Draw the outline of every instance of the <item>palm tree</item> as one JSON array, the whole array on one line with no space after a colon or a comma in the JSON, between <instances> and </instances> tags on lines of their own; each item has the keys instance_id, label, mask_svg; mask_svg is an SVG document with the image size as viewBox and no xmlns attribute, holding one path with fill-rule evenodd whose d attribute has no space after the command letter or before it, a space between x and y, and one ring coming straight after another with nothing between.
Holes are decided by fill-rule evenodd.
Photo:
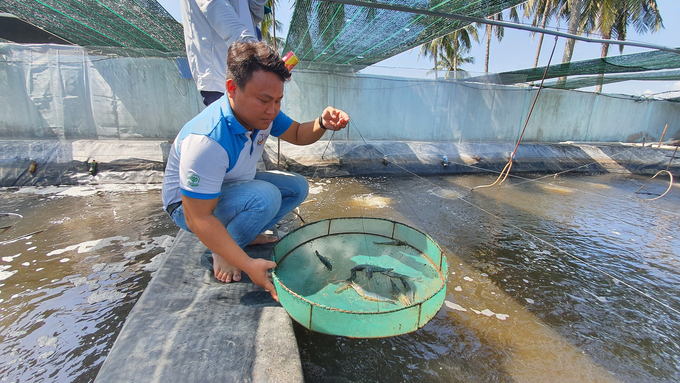
<instances>
[{"instance_id":1,"label":"palm tree","mask_svg":"<svg viewBox=\"0 0 680 383\"><path fill-rule=\"evenodd\" d=\"M450 53L443 56L438 69L443 69L447 70L446 79L455 78L453 79L459 78L458 74L461 72L465 73L468 72L460 68L461 63L462 65L467 63L474 64L475 60L473 56L462 56L468 51L459 51L455 52L451 51Z\"/></svg>"},{"instance_id":2,"label":"palm tree","mask_svg":"<svg viewBox=\"0 0 680 383\"><path fill-rule=\"evenodd\" d=\"M441 49L443 37L438 38L434 39L427 43L421 45L421 48L418 55L418 59L420 56L429 57L433 57L434 61L434 65L433 70L435 73L435 80L438 76L437 72L438 68L438 54Z\"/></svg>"},{"instance_id":3,"label":"palm tree","mask_svg":"<svg viewBox=\"0 0 680 383\"><path fill-rule=\"evenodd\" d=\"M449 68L454 71L458 70L459 58L462 58L462 54L469 52L472 47L472 41L479 42L477 29L471 25L465 27L431 41L431 42L422 45L418 56L433 57L434 61L435 78L437 78L437 69ZM463 62L471 62L466 58ZM475 60L472 57L472 62Z\"/></svg>"},{"instance_id":4,"label":"palm tree","mask_svg":"<svg viewBox=\"0 0 680 383\"><path fill-rule=\"evenodd\" d=\"M490 24L486 24L486 44L485 67L484 72L488 74L488 68L490 52L490 46L491 36L494 31L495 35L498 42L502 41L504 34L504 28L499 26L494 26ZM519 17L517 11L517 6L510 8L509 16L511 20L515 22L519 22ZM499 13L486 18L490 20L503 21L503 16L502 12Z\"/></svg>"},{"instance_id":5,"label":"palm tree","mask_svg":"<svg viewBox=\"0 0 680 383\"><path fill-rule=\"evenodd\" d=\"M548 19L555 17L559 17L562 8L566 2L566 0L529 0L525 8L524 18L532 18L532 26L540 26L540 28L545 29ZM537 67L544 37L544 33L540 33L537 50L534 63L533 68Z\"/></svg>"},{"instance_id":6,"label":"palm tree","mask_svg":"<svg viewBox=\"0 0 680 383\"><path fill-rule=\"evenodd\" d=\"M656 0L586 0L585 6L581 22L581 29L587 32L600 34L605 39L615 39L623 41L626 39L628 25L632 25L640 35L649 32L653 33L659 30L663 26ZM602 44L601 56L603 59L607 57L609 49L609 43ZM601 92L604 74L600 74L596 92ZM619 45L619 52L623 52L624 45Z\"/></svg>"},{"instance_id":7,"label":"palm tree","mask_svg":"<svg viewBox=\"0 0 680 383\"><path fill-rule=\"evenodd\" d=\"M579 27L581 23L581 16L583 9L583 0L567 0L566 8L564 14L568 16L569 21L568 26L568 33L576 35L580 33ZM576 40L572 39L567 39L563 56L562 63L569 63L571 60ZM566 76L558 78L558 87L566 82Z\"/></svg>"},{"instance_id":8,"label":"palm tree","mask_svg":"<svg viewBox=\"0 0 680 383\"><path fill-rule=\"evenodd\" d=\"M581 15L583 11L584 5L583 0L568 0L567 2L569 22L568 27L568 33L577 35L580 34ZM571 61L576 40L572 39L568 39L565 45L565 49L562 62L566 63Z\"/></svg>"},{"instance_id":9,"label":"palm tree","mask_svg":"<svg viewBox=\"0 0 680 383\"><path fill-rule=\"evenodd\" d=\"M273 27L275 12L279 2L276 0L268 0L265 5L271 9L272 9L272 12L264 16L261 25L262 39L268 44L272 46L276 46L279 50L283 47L284 43L284 38L275 32L281 32L283 29L283 25L280 20L276 20L276 25L274 31ZM274 36L276 36L276 43L274 40Z\"/></svg>"},{"instance_id":10,"label":"palm tree","mask_svg":"<svg viewBox=\"0 0 680 383\"><path fill-rule=\"evenodd\" d=\"M448 66L454 71L457 71L459 63L474 63L474 58L467 58L463 59L462 54L467 53L471 50L472 46L471 41L473 40L479 44L479 38L476 27L469 25L464 28L455 31L449 34L452 43L451 48L444 51L445 52L444 56L452 65Z\"/></svg>"}]
</instances>

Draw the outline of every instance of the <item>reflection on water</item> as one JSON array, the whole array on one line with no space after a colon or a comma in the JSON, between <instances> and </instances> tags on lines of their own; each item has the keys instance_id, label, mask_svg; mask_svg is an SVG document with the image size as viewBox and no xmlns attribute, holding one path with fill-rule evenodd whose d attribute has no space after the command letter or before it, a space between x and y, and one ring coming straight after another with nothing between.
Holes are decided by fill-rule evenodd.
<instances>
[{"instance_id":1,"label":"reflection on water","mask_svg":"<svg viewBox=\"0 0 680 383\"><path fill-rule=\"evenodd\" d=\"M2 257L0 264L0 375L3 381L92 381L110 349L125 319L178 231L161 209L160 191L137 187L111 185L98 189L92 187L3 189L0 193L0 211L18 213L24 216L9 229L0 232L0 242L41 230L45 231L0 246Z\"/></svg>"},{"instance_id":2,"label":"reflection on water","mask_svg":"<svg viewBox=\"0 0 680 383\"><path fill-rule=\"evenodd\" d=\"M295 326L305 374L308 381L564 381L680 381L680 290L678 251L680 247L680 193L677 187L662 199L646 203L633 194L647 179L643 177L603 176L547 178L532 182L510 177L502 187L470 191L471 187L491 183L495 177L470 176L418 178L311 179L310 196L299 212L306 222L335 217L376 217L402 222L430 235L444 249L450 265L445 305L428 325L412 333L384 339L354 339L324 335ZM0 376L10 381L92 381L126 318L178 230L161 209L160 190L107 188L82 188L5 189L0 192L0 212L19 213L25 217L0 234L0 242L41 230L45 231L0 246ZM667 184L647 185L645 192L665 191Z\"/></svg>"},{"instance_id":3,"label":"reflection on water","mask_svg":"<svg viewBox=\"0 0 680 383\"><path fill-rule=\"evenodd\" d=\"M605 175L586 177L565 177L534 180L509 179L503 187L470 191L471 187L492 183L493 177L468 176L396 179L378 178L317 182L316 203L301 206L301 214L308 221L337 216L365 216L387 218L406 223L431 235L447 253L450 269L447 300L437 316L424 328L406 335L382 339L353 339L323 335L295 326L306 378L312 381L396 380L401 381L519 381L531 380L622 381L677 381L680 377L680 345L676 337L680 330L680 273L677 253L680 248L680 194L677 187L662 200L644 202L633 194L647 179L643 177ZM389 206L343 203L357 200L356 195L390 200ZM668 186L658 185L661 192Z\"/></svg>"}]
</instances>

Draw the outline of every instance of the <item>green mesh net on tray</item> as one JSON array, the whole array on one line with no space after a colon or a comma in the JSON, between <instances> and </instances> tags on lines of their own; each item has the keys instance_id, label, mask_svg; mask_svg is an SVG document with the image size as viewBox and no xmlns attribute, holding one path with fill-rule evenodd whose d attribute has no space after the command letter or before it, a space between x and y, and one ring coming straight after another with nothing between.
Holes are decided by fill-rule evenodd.
<instances>
[{"instance_id":1,"label":"green mesh net on tray","mask_svg":"<svg viewBox=\"0 0 680 383\"><path fill-rule=\"evenodd\" d=\"M148 49L163 52L175 52L184 51L183 28L156 0L3 0L0 4L0 11L10 13L34 25L77 45L84 46L98 46Z\"/></svg>"},{"instance_id":2,"label":"green mesh net on tray","mask_svg":"<svg viewBox=\"0 0 680 383\"><path fill-rule=\"evenodd\" d=\"M356 71L466 26L468 22L453 20L448 18L428 16L420 14L314 0L297 0L284 51L292 51L300 58L302 68L338 71ZM417 0L369 0L370 3L404 6L416 10L425 10L476 17L484 17L498 13L523 2L519 0L435 0L431 1Z\"/></svg>"}]
</instances>

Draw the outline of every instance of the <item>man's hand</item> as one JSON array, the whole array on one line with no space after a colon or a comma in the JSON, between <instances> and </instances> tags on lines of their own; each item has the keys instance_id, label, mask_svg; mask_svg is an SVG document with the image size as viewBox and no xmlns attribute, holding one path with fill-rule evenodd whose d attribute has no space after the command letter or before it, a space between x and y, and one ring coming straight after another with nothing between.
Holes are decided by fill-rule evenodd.
<instances>
[{"instance_id":1,"label":"man's hand","mask_svg":"<svg viewBox=\"0 0 680 383\"><path fill-rule=\"evenodd\" d=\"M324 127L328 130L332 130L336 131L345 128L349 122L349 118L348 114L341 110L329 106L322 112L321 116Z\"/></svg>"},{"instance_id":2,"label":"man's hand","mask_svg":"<svg viewBox=\"0 0 680 383\"><path fill-rule=\"evenodd\" d=\"M301 124L297 122L293 121L290 126L279 138L287 142L297 145L309 145L319 140L327 130L336 131L345 128L349 122L349 118L348 114L341 110L329 106L325 108L320 117L312 121Z\"/></svg>"},{"instance_id":3,"label":"man's hand","mask_svg":"<svg viewBox=\"0 0 680 383\"><path fill-rule=\"evenodd\" d=\"M256 258L251 258L242 270L246 272L253 282L255 284L262 287L268 291L278 303L278 297L274 286L271 277L269 270L275 268L277 264L275 262L268 260Z\"/></svg>"}]
</instances>

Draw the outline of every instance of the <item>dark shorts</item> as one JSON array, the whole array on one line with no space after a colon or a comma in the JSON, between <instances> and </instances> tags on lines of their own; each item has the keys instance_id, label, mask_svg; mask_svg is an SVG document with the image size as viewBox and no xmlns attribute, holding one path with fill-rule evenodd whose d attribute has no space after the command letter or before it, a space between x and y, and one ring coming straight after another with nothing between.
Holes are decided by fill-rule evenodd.
<instances>
[{"instance_id":1,"label":"dark shorts","mask_svg":"<svg viewBox=\"0 0 680 383\"><path fill-rule=\"evenodd\" d=\"M224 93L215 91L200 91L200 93L202 97L204 105L208 106L209 105L220 98L224 95Z\"/></svg>"}]
</instances>

